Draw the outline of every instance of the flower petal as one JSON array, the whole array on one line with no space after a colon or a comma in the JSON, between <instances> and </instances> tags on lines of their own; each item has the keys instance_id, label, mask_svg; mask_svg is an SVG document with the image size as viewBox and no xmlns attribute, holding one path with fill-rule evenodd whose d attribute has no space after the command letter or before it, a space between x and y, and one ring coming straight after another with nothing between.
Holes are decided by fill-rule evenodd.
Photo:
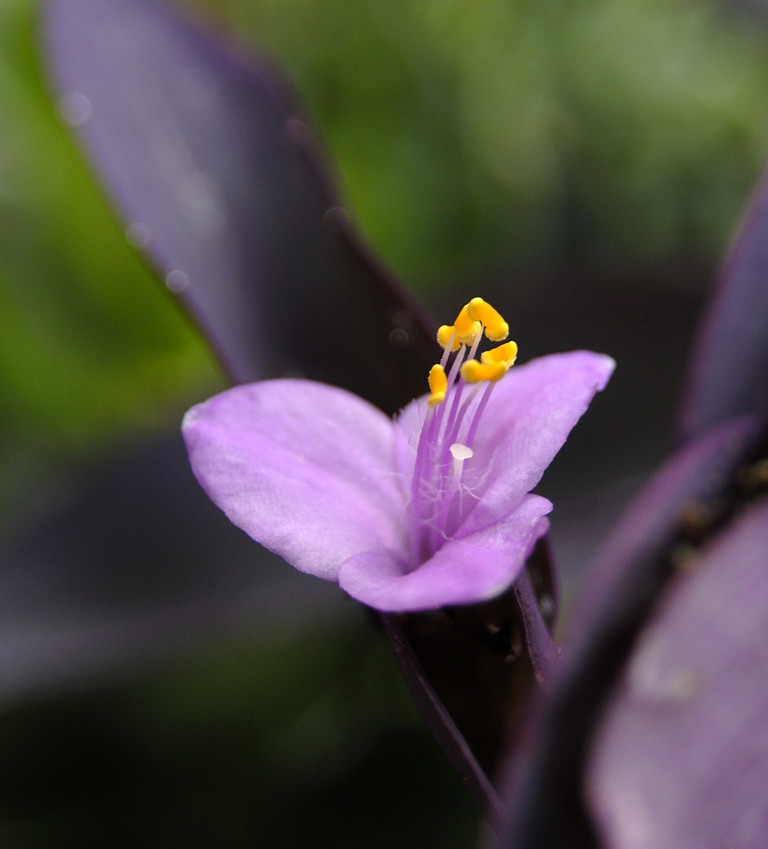
<instances>
[{"instance_id":1,"label":"flower petal","mask_svg":"<svg viewBox=\"0 0 768 849\"><path fill-rule=\"evenodd\" d=\"M520 573L537 540L547 532L549 525L546 515L552 508L551 503L540 496L527 495L516 510L498 522L474 533L447 541L431 559L410 573L405 573L401 564L381 552L374 551L353 555L342 566L338 576L341 588L363 603L384 612L400 612L432 609L450 605L475 603L494 597L509 587Z\"/></svg>"},{"instance_id":2,"label":"flower petal","mask_svg":"<svg viewBox=\"0 0 768 849\"><path fill-rule=\"evenodd\" d=\"M381 550L396 560L406 550L403 535L404 496L400 477L395 472L395 428L386 416L364 400L341 389L304 380L276 380L235 387L189 410L182 425L193 471L211 499L240 527L257 541L286 559L293 567L325 579L335 580L340 565L351 555L371 549Z\"/></svg>"},{"instance_id":3,"label":"flower petal","mask_svg":"<svg viewBox=\"0 0 768 849\"><path fill-rule=\"evenodd\" d=\"M540 358L514 368L495 386L478 428L472 462L465 465L465 473L471 474L472 467L481 471L475 492L481 499L468 518L466 530L471 531L496 520L533 489L596 393L604 388L616 364L610 357L586 351L574 351Z\"/></svg>"}]
</instances>

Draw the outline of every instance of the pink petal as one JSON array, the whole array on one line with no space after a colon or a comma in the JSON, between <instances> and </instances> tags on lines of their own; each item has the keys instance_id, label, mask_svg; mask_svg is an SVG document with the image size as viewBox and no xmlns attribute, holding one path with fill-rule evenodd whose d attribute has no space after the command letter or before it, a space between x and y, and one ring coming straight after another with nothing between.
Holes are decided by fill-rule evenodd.
<instances>
[{"instance_id":1,"label":"pink petal","mask_svg":"<svg viewBox=\"0 0 768 849\"><path fill-rule=\"evenodd\" d=\"M481 420L473 447L475 456L465 466L465 474L471 474L471 469L478 470L477 493L482 499L467 519L467 532L495 521L534 488L597 392L604 388L615 367L614 361L606 356L583 350L543 357L513 368L495 387Z\"/></svg>"},{"instance_id":2,"label":"pink petal","mask_svg":"<svg viewBox=\"0 0 768 849\"><path fill-rule=\"evenodd\" d=\"M512 513L498 522L472 534L451 539L428 561L409 573L405 573L401 563L384 553L374 550L350 557L342 566L338 576L341 587L353 597L378 610L389 612L400 612L433 609L448 605L469 604L495 597L511 585L520 573L537 540L546 533L549 523L545 517L552 507L550 501L535 495L528 495Z\"/></svg>"},{"instance_id":3,"label":"pink petal","mask_svg":"<svg viewBox=\"0 0 768 849\"><path fill-rule=\"evenodd\" d=\"M334 581L341 563L353 554L373 548L397 559L407 550L403 528L405 498L402 480L395 470L395 430L390 419L364 400L339 388L302 380L274 380L236 387L192 408L185 417L183 429L193 471L210 498L244 531L298 569Z\"/></svg>"}]
</instances>

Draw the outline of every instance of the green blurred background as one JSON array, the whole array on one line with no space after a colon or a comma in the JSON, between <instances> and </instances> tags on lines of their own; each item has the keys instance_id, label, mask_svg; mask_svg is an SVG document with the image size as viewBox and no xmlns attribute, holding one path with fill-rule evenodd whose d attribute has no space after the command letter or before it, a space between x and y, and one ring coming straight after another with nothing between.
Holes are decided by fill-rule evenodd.
<instances>
[{"instance_id":1,"label":"green blurred background","mask_svg":"<svg viewBox=\"0 0 768 849\"><path fill-rule=\"evenodd\" d=\"M436 306L442 287L465 287L503 273L535 299L537 282L562 273L613 280L617 286L703 288L768 151L768 30L764 19L735 7L687 0L421 0L196 0L194 12L244 46L259 46L283 64L314 115L355 214L374 246L406 281ZM477 824L472 807L425 734L380 640L360 615L316 629L279 628L267 639L226 639L194 648L164 665L10 703L0 712L0 838L5 846L175 845L384 847L469 846ZM76 146L57 116L37 47L38 4L24 0L0 0L0 531L6 538L35 526L70 496L81 469L149 434L176 429L185 408L223 384L204 345L128 244Z\"/></svg>"}]
</instances>

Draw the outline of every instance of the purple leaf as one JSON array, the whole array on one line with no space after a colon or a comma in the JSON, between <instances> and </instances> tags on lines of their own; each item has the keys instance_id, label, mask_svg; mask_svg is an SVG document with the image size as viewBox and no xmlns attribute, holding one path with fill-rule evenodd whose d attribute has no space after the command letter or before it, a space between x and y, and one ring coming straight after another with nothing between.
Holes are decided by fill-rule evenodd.
<instances>
[{"instance_id":1,"label":"purple leaf","mask_svg":"<svg viewBox=\"0 0 768 849\"><path fill-rule=\"evenodd\" d=\"M734 470L752 447L760 432L760 422L754 419L743 417L718 427L687 444L669 459L639 493L606 540L582 582L571 619L571 628L576 637L590 629L595 618L610 607L620 588L624 585L639 601L649 575L637 573L636 562L645 562L650 565L654 552L661 550L678 531L681 517L689 506L697 501L710 499L720 490L724 490L729 486Z\"/></svg>"},{"instance_id":2,"label":"purple leaf","mask_svg":"<svg viewBox=\"0 0 768 849\"><path fill-rule=\"evenodd\" d=\"M58 91L60 112L77 129L125 223L127 239L145 252L203 329L235 383L292 372L342 384L392 412L421 391L420 380L431 359L423 327L428 324L414 302L362 249L321 165L309 124L278 75L265 65L247 60L183 19L159 0L50 0L46 20L47 52Z\"/></svg>"},{"instance_id":3,"label":"purple leaf","mask_svg":"<svg viewBox=\"0 0 768 849\"><path fill-rule=\"evenodd\" d=\"M428 727L466 788L480 806L489 820L498 823L500 812L498 795L465 739L433 688L409 642L403 633L395 617L382 616L380 621L389 640L401 671L419 709Z\"/></svg>"},{"instance_id":4,"label":"purple leaf","mask_svg":"<svg viewBox=\"0 0 768 849\"><path fill-rule=\"evenodd\" d=\"M544 645L552 646L551 637L539 631L540 621L531 622L536 613L526 609L531 602L526 585L533 585L539 607L549 609L546 626L552 626L554 589L549 579L549 555L545 540L541 539L527 563L525 575L508 591L492 601L472 606L462 606L421 613L385 617L385 627L393 644L401 669L427 724L464 782L477 798L493 822L498 822L498 798L487 779L481 781L476 775L478 768L495 781L504 750L516 740L522 730L524 708L531 690L532 676L547 672ZM409 641L411 651L401 651L391 633L392 627ZM464 751L469 751L472 756L462 761ZM442 721L447 712L451 723Z\"/></svg>"},{"instance_id":5,"label":"purple leaf","mask_svg":"<svg viewBox=\"0 0 768 849\"><path fill-rule=\"evenodd\" d=\"M768 169L757 186L746 214L721 270L716 291L705 315L693 353L681 422L681 434L683 438L700 433L720 421L737 415L768 411L768 270Z\"/></svg>"},{"instance_id":6,"label":"purple leaf","mask_svg":"<svg viewBox=\"0 0 768 849\"><path fill-rule=\"evenodd\" d=\"M761 499L708 546L664 598L659 611L644 630L598 734L588 774L588 790L592 807L607 849L722 849L764 849L768 835L768 582L768 498Z\"/></svg>"},{"instance_id":7,"label":"purple leaf","mask_svg":"<svg viewBox=\"0 0 768 849\"><path fill-rule=\"evenodd\" d=\"M585 584L584 597L576 607L576 632L572 655L567 658L550 698L534 712L531 735L511 766L510 815L500 846L527 849L543 846L590 848L595 843L591 822L583 804L582 778L589 747L601 710L630 653L638 633L674 571L676 546L681 532L681 520L692 503L711 503L728 491L737 468L754 449L759 427L749 418L726 423L680 450L651 480L607 542Z\"/></svg>"},{"instance_id":8,"label":"purple leaf","mask_svg":"<svg viewBox=\"0 0 768 849\"><path fill-rule=\"evenodd\" d=\"M162 660L201 640L242 633L273 634L284 628L315 627L349 614L349 605L323 585L306 581L233 527L194 483L181 439L176 434L137 446L120 445L119 457L102 458L95 466L69 478L57 510L45 500L45 516L0 546L0 654L3 659L0 705L21 699L106 672L117 673Z\"/></svg>"}]
</instances>

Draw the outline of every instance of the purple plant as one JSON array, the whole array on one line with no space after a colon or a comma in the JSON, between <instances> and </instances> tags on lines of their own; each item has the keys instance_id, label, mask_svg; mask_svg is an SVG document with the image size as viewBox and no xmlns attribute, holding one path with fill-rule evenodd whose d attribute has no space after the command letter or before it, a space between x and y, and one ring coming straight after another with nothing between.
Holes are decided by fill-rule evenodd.
<instances>
[{"instance_id":1,"label":"purple plant","mask_svg":"<svg viewBox=\"0 0 768 849\"><path fill-rule=\"evenodd\" d=\"M613 367L609 359L583 352L547 357L513 369L493 388L471 397L456 368L431 373L431 394L412 403L393 421L367 401L391 414L415 397L429 366L434 329L417 305L363 248L325 175L305 119L270 68L243 59L152 0L50 0L47 22L49 51L60 91L69 104L87 104L79 129L130 230L204 330L235 383L299 372L303 379L271 380L237 387L191 410L184 427L195 472L212 497L245 530L302 570L333 580L369 606L407 614L380 618L425 718L460 774L502 826L492 846L627 849L761 849L768 833L768 653L766 412L768 408L768 185L764 179L725 264L695 350L678 446L610 535L581 587L557 668L539 602L551 587L544 535L549 503L529 492ZM518 719L533 677L547 684L527 705L523 732L506 765L503 805L492 782L511 715ZM209 202L205 221L178 186L196 186ZM179 174L173 151L184 151L185 173ZM146 130L171 126L165 137Z\"/></svg>"}]
</instances>

